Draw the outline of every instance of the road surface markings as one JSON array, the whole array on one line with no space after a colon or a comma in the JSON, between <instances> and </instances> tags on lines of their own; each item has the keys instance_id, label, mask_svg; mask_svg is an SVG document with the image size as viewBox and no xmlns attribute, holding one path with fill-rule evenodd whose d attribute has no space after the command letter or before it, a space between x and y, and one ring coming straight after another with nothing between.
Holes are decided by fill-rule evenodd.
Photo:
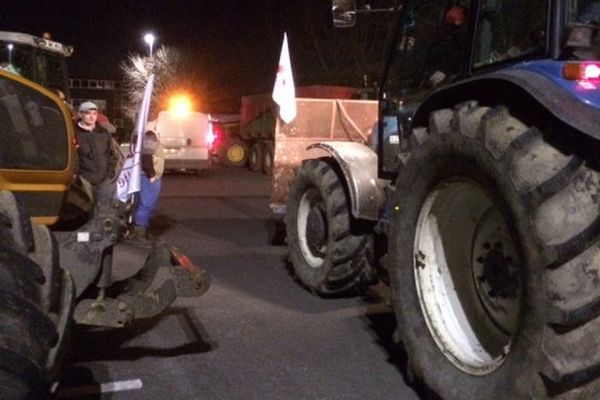
<instances>
[{"instance_id":1,"label":"road surface markings","mask_svg":"<svg viewBox=\"0 0 600 400\"><path fill-rule=\"evenodd\" d=\"M140 390L142 387L142 383L141 379L135 379L133 380L117 381L113 382L103 383L99 385L92 385L77 387L71 387L59 388L57 394L57 398L77 398L83 396L95 395L105 393L111 393L132 390Z\"/></svg>"}]
</instances>

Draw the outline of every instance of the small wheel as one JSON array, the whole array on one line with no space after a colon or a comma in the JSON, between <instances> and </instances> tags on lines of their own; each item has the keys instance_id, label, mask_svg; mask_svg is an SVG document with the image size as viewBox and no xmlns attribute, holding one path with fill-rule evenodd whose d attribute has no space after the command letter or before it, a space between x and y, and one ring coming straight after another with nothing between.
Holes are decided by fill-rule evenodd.
<instances>
[{"instance_id":1,"label":"small wheel","mask_svg":"<svg viewBox=\"0 0 600 400\"><path fill-rule=\"evenodd\" d=\"M268 176L272 176L273 172L274 158L274 148L272 142L268 142L264 144L262 159L262 169L264 174Z\"/></svg>"},{"instance_id":2,"label":"small wheel","mask_svg":"<svg viewBox=\"0 0 600 400\"><path fill-rule=\"evenodd\" d=\"M261 171L263 167L263 159L262 161L263 153L263 145L259 142L255 142L251 147L249 152L248 163L249 169L255 172Z\"/></svg>"},{"instance_id":3,"label":"small wheel","mask_svg":"<svg viewBox=\"0 0 600 400\"><path fill-rule=\"evenodd\" d=\"M223 155L221 158L226 166L233 167L242 167L246 164L248 157L248 150L246 144L241 140L235 138L231 138L224 147L223 151Z\"/></svg>"}]
</instances>

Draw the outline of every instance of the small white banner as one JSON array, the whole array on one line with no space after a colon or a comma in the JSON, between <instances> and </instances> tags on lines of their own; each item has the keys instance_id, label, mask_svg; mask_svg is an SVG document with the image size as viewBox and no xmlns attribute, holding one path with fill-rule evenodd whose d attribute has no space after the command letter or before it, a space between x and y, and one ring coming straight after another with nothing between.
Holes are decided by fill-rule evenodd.
<instances>
[{"instance_id":1,"label":"small white banner","mask_svg":"<svg viewBox=\"0 0 600 400\"><path fill-rule=\"evenodd\" d=\"M286 123L290 123L295 117L297 113L295 95L295 88L288 45L287 34L284 32L284 38L272 96L273 100L279 105L279 117Z\"/></svg>"},{"instance_id":2,"label":"small white banner","mask_svg":"<svg viewBox=\"0 0 600 400\"><path fill-rule=\"evenodd\" d=\"M117 180L115 198L126 203L132 194L140 191L141 159L142 145L144 134L146 130L146 126L152 95L154 76L152 74L149 78L145 88L144 95L138 116L135 130L131 140L131 145L127 157Z\"/></svg>"}]
</instances>

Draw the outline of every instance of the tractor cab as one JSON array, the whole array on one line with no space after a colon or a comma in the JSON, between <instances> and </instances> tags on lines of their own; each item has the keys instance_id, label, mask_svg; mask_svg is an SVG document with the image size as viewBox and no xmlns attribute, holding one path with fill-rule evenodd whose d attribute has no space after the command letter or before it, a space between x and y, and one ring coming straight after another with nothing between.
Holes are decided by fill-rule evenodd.
<instances>
[{"instance_id":1,"label":"tractor cab","mask_svg":"<svg viewBox=\"0 0 600 400\"><path fill-rule=\"evenodd\" d=\"M50 39L50 35L45 32L44 37L38 37L23 33L0 31L0 68L18 75L52 90L57 94L62 93L66 102L70 100L66 59L72 55L73 47L64 45Z\"/></svg>"},{"instance_id":2,"label":"tractor cab","mask_svg":"<svg viewBox=\"0 0 600 400\"><path fill-rule=\"evenodd\" d=\"M559 1L537 0L435 0L401 1L392 9L362 10L352 1L339 0L333 3L334 24L345 27L353 24L357 13L378 11L394 12L397 18L395 38L390 42L388 58L381 82L379 147L380 161L379 165L380 177L392 178L402 162L402 157L397 156L415 123L423 124L431 111L449 105L446 101L470 100L475 99L491 106L502 104L514 105L515 109L531 108L517 102L540 103L564 122L572 123L572 116L556 105L556 96L574 101L572 108L590 107L596 110L600 109L600 95L598 89L600 82L600 2L592 0L569 0ZM575 126L580 130L596 136L593 126Z\"/></svg>"}]
</instances>

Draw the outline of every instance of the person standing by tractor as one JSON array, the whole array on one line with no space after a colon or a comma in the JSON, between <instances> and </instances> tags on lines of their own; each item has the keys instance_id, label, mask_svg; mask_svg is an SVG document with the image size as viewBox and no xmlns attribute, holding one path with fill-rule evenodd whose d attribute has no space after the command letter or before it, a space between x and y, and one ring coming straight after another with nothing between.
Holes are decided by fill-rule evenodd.
<instances>
[{"instance_id":1,"label":"person standing by tractor","mask_svg":"<svg viewBox=\"0 0 600 400\"><path fill-rule=\"evenodd\" d=\"M113 137L115 136L117 132L117 128L110 121L104 109L100 109L99 108L98 113L97 123L108 131L111 135Z\"/></svg>"},{"instance_id":2,"label":"person standing by tractor","mask_svg":"<svg viewBox=\"0 0 600 400\"><path fill-rule=\"evenodd\" d=\"M90 101L86 101L79 106L78 113L79 118L76 124L76 131L78 147L79 165L78 163L79 176L91 184L96 204L111 201L114 190L114 184L112 181L115 176L118 158L114 152L112 146L110 133L97 122L98 116L98 108L96 104Z\"/></svg>"},{"instance_id":3,"label":"person standing by tractor","mask_svg":"<svg viewBox=\"0 0 600 400\"><path fill-rule=\"evenodd\" d=\"M138 205L134 213L133 220L134 224L131 236L134 240L144 241L148 239L147 235L147 231L152 213L158 204L159 197L162 185L161 180L164 170L165 160L162 146L159 141L158 135L152 130L145 131L142 150L142 172L140 182L141 187Z\"/></svg>"}]
</instances>

